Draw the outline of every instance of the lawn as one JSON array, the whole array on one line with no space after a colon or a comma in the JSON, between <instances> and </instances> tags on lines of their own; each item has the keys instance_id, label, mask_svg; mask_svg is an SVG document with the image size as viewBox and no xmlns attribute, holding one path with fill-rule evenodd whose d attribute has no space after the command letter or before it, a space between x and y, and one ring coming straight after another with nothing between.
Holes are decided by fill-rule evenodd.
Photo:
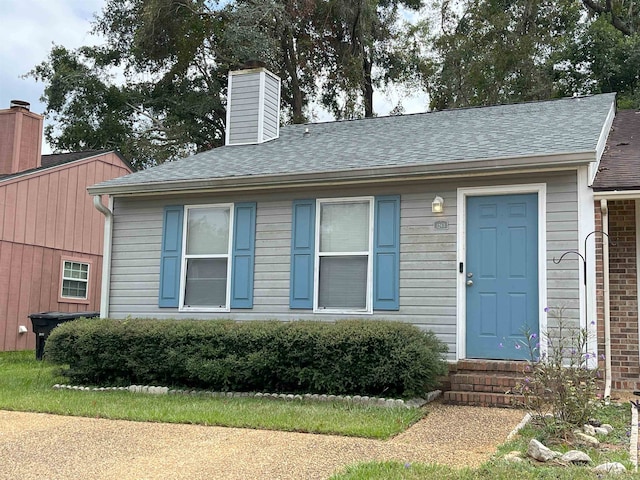
<instances>
[{"instance_id":1,"label":"lawn","mask_svg":"<svg viewBox=\"0 0 640 480\"><path fill-rule=\"evenodd\" d=\"M288 401L247 398L216 398L194 395L151 395L118 391L102 392L66 390L55 390L51 387L57 383L67 383L65 379L57 375L57 367L35 360L34 351L19 352L0 352L0 409L49 413L76 416L143 421L210 425L330 434L380 439L386 439L403 431L422 417L423 411L417 408L386 408L338 402Z\"/></svg>"}]
</instances>

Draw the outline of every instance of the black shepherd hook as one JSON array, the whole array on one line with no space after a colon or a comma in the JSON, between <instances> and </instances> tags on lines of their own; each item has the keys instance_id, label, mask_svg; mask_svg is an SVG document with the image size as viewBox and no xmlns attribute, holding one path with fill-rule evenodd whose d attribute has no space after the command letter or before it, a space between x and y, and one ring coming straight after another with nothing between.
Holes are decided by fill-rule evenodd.
<instances>
[{"instance_id":1,"label":"black shepherd hook","mask_svg":"<svg viewBox=\"0 0 640 480\"><path fill-rule=\"evenodd\" d=\"M583 265L583 282L586 287L587 281L587 261L586 257L587 245L587 241L591 235L596 233L600 233L606 236L608 241L609 245L613 246L616 244L611 239L608 233L600 230L594 230L587 235L584 240L584 255L577 250L572 250L566 251L561 255L559 259L553 258L554 264L559 264L563 260L566 255L570 254L574 254L580 257L582 261Z\"/></svg>"},{"instance_id":2,"label":"black shepherd hook","mask_svg":"<svg viewBox=\"0 0 640 480\"><path fill-rule=\"evenodd\" d=\"M613 246L616 244L611 239L608 233L600 230L595 230L586 235L584 242L584 255L577 250L571 250L565 251L557 260L554 256L553 261L555 265L561 263L565 256L569 254L574 254L580 257L582 261L583 267L583 282L585 287L585 291L584 295L585 299L585 325L588 325L587 317L588 315L588 308L587 287L586 289L587 281L587 260L586 256L587 248L587 241L592 234L599 233L606 236L609 245Z\"/></svg>"},{"instance_id":3,"label":"black shepherd hook","mask_svg":"<svg viewBox=\"0 0 640 480\"><path fill-rule=\"evenodd\" d=\"M585 286L586 284L586 278L587 268L586 270L587 264L586 259L579 251L575 250L570 250L564 252L559 259L553 258L554 265L555 264L559 264L563 260L566 255L570 254L574 254L580 257L582 260L584 274L583 277Z\"/></svg>"}]
</instances>

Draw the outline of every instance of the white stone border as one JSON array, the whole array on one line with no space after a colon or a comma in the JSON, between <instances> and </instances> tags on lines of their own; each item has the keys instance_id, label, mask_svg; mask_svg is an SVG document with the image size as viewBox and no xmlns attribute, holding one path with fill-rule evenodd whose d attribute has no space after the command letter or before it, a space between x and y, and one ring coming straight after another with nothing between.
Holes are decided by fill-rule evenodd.
<instances>
[{"instance_id":1,"label":"white stone border","mask_svg":"<svg viewBox=\"0 0 640 480\"><path fill-rule=\"evenodd\" d=\"M309 400L327 402L346 402L379 406L391 408L418 408L433 401L443 393L439 390L431 391L423 398L414 398L409 400L374 397L356 395L352 396L345 395L305 394L264 393L260 392L218 392L202 390L180 389L171 389L167 387L134 385L127 387L91 387L56 384L51 388L59 390L69 390L103 392L108 391L128 391L134 393L139 393L161 395L196 395L200 396L236 398L255 398L278 399L289 401L296 401Z\"/></svg>"},{"instance_id":2,"label":"white stone border","mask_svg":"<svg viewBox=\"0 0 640 480\"><path fill-rule=\"evenodd\" d=\"M508 441L512 440L519 432L530 421L532 417L530 413L526 413L522 420L519 423L507 436L506 439Z\"/></svg>"}]
</instances>

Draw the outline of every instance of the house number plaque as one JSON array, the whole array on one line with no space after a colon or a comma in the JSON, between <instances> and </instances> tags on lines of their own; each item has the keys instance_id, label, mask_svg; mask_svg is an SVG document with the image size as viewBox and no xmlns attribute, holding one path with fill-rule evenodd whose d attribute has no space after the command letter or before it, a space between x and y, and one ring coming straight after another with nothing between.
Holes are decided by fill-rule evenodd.
<instances>
[{"instance_id":1,"label":"house number plaque","mask_svg":"<svg viewBox=\"0 0 640 480\"><path fill-rule=\"evenodd\" d=\"M434 222L434 229L437 230L448 230L449 226L448 221L441 220L443 221L438 221Z\"/></svg>"}]
</instances>

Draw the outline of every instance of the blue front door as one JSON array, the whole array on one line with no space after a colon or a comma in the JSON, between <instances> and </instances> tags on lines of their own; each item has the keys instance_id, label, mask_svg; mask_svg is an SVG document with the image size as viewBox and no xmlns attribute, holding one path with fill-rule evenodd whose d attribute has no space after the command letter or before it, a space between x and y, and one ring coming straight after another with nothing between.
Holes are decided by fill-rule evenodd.
<instances>
[{"instance_id":1,"label":"blue front door","mask_svg":"<svg viewBox=\"0 0 640 480\"><path fill-rule=\"evenodd\" d=\"M518 194L471 197L467 198L466 266L465 270L466 292L466 357L492 359L527 359L529 353L523 342L527 342L525 332L538 333L538 194Z\"/></svg>"}]
</instances>

